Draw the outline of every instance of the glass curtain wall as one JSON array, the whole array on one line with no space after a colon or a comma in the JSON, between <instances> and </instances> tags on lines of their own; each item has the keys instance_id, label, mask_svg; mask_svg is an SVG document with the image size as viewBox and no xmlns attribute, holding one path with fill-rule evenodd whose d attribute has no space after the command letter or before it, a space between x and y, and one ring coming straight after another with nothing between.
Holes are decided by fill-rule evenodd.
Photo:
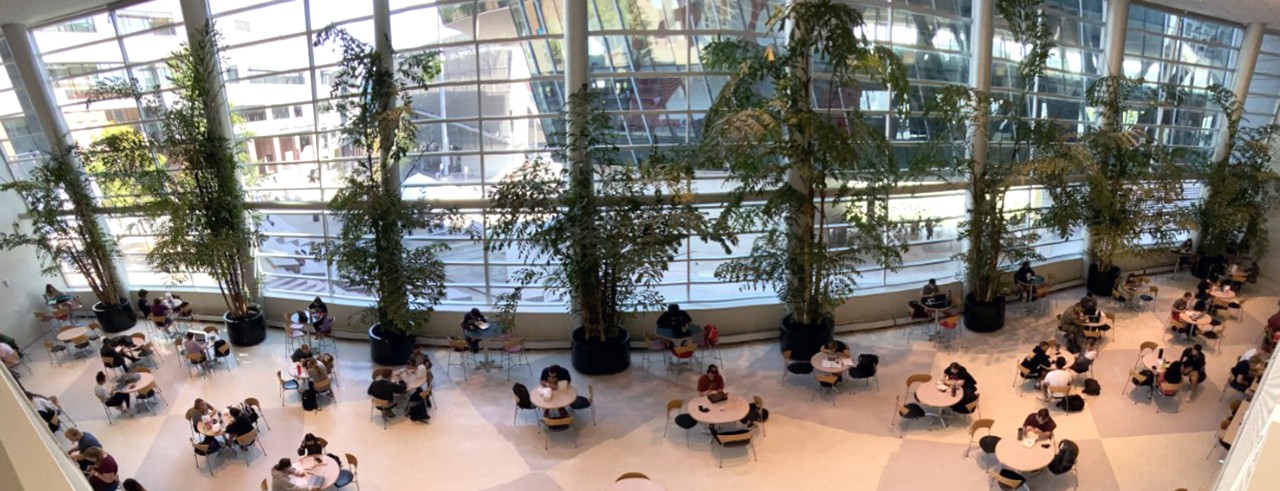
<instances>
[{"instance_id":1,"label":"glass curtain wall","mask_svg":"<svg viewBox=\"0 0 1280 491\"><path fill-rule=\"evenodd\" d=\"M1245 105L1245 115L1241 126L1265 126L1275 122L1277 106L1280 101L1280 34L1265 33L1254 73L1250 83Z\"/></svg>"},{"instance_id":2,"label":"glass curtain wall","mask_svg":"<svg viewBox=\"0 0 1280 491\"><path fill-rule=\"evenodd\" d=\"M565 95L562 0L391 0L392 42L398 52L440 51L443 73L425 87L413 88L413 114L419 130L416 149L401 170L405 198L443 200L464 207L467 233L452 233L440 227L411 231L408 244L448 243L446 305L484 305L511 288L510 275L523 264L512 254L487 252L467 234L484 235L487 190L527 158L547 157ZM312 248L342 227L324 212L324 202L343 185L342 174L359 155L342 140L328 88L340 54L334 46L312 47L317 32L334 23L366 42L373 43L372 3L307 0L218 0L209 4L226 47L223 75L245 167L245 184L267 237L257 254L267 294L367 299L367 294L347 288L332 269L310 257ZM701 50L717 37L736 36L767 43L778 42L765 23L780 0L724 3L705 0L590 0L589 5L589 85L606 96L618 142L631 158L643 158L651 148L697 142L704 114L728 75L703 70ZM148 114L129 100L84 105L90 88L102 81L135 79L149 92L163 97L170 88L164 61L186 39L177 0L158 0L98 11L34 30L60 107L77 143L86 145L110 131L148 131ZM864 15L867 38L890 46L906 63L911 83L909 114L888 113L890 94L876 86L825 90L818 103L832 109L857 107L886 134L904 163L931 134L921 110L938 86L967 82L970 59L971 0L852 1ZM1203 88L1210 82L1229 84L1241 36L1240 28L1133 5L1125 72L1156 82L1176 84L1190 94L1191 105L1140 117L1159 127L1167 143L1210 149L1219 118L1204 109ZM1063 122L1064 131L1078 131L1091 116L1083 104L1083 88L1100 73L1103 0L1049 0L1049 13L1061 44L1050 59L1050 75L1036 85L1035 114ZM889 206L912 246L897 273L865 265L860 288L894 287L954 277L960 266L950 258L963 246L955 237L966 206L962 189L894 195ZM746 290L717 280L712 272L727 259L748 252L754 236L747 233L730 253L691 238L659 288L668 300L711 304L772 302L774 292ZM0 84L0 142L6 162L19 174L45 146L18 88ZM121 239L131 286L162 287L173 283L144 264L151 238L134 217L112 217L111 230ZM1007 74L1023 53L998 26L993 78L997 89L1009 86ZM1064 239L1044 232L1037 249L1049 260L1081 256L1080 234ZM1280 58L1280 43L1268 34L1253 91L1269 95L1265 81L1280 75L1266 60ZM1048 197L1035 186L1011 189L1008 202L1032 210L1048 205ZM699 170L694 187L701 193L722 193L729 184L721 170ZM1272 114L1274 95L1251 99L1250 114ZM526 289L526 302L557 306L564 300ZM847 230L837 223L828 232L836 239ZM198 277L182 286L212 286ZM703 208L714 217L721 208L710 203Z\"/></svg>"}]
</instances>

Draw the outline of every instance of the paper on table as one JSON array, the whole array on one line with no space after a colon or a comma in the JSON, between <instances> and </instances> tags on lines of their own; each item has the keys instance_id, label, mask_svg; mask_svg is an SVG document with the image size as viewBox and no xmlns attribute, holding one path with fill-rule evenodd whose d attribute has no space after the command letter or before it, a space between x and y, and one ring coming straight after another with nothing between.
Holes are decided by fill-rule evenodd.
<instances>
[{"instance_id":1,"label":"paper on table","mask_svg":"<svg viewBox=\"0 0 1280 491\"><path fill-rule=\"evenodd\" d=\"M838 361L828 360L824 359L822 362L822 368L838 368L842 366L842 363Z\"/></svg>"},{"instance_id":2,"label":"paper on table","mask_svg":"<svg viewBox=\"0 0 1280 491\"><path fill-rule=\"evenodd\" d=\"M539 396L545 400L552 398L552 389L545 387L539 387L536 391Z\"/></svg>"},{"instance_id":3,"label":"paper on table","mask_svg":"<svg viewBox=\"0 0 1280 491\"><path fill-rule=\"evenodd\" d=\"M490 324L486 322L481 322L477 324L476 323L476 328L482 330L486 329L490 327Z\"/></svg>"},{"instance_id":4,"label":"paper on table","mask_svg":"<svg viewBox=\"0 0 1280 491\"><path fill-rule=\"evenodd\" d=\"M1032 436L1023 439L1021 443L1024 447L1031 448L1036 444L1037 440L1036 436Z\"/></svg>"}]
</instances>

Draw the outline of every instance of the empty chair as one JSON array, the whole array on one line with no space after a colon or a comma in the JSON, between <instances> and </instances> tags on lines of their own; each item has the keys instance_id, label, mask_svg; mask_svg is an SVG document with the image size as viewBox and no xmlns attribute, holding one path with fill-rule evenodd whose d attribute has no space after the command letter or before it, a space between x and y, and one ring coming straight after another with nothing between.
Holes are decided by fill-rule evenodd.
<instances>
[{"instance_id":1,"label":"empty chair","mask_svg":"<svg viewBox=\"0 0 1280 491\"><path fill-rule=\"evenodd\" d=\"M900 420L901 422L898 426L900 437L901 438L905 431L906 422L912 420L916 420L924 418L927 414L919 404L913 403L902 404L902 398L895 396L895 409L891 419L890 428L892 429Z\"/></svg>"},{"instance_id":2,"label":"empty chair","mask_svg":"<svg viewBox=\"0 0 1280 491\"><path fill-rule=\"evenodd\" d=\"M447 359L446 372L452 374L448 371L448 367L457 365L461 367L464 375L464 381L467 377L467 362L470 361L475 365L476 359L475 354L465 340L454 336L449 336L449 351Z\"/></svg>"},{"instance_id":3,"label":"empty chair","mask_svg":"<svg viewBox=\"0 0 1280 491\"><path fill-rule=\"evenodd\" d=\"M972 422L969 428L970 440L965 452L964 457L968 457L975 439L978 431L985 429L989 437L991 434L991 429L994 423L994 419L979 419Z\"/></svg>"},{"instance_id":4,"label":"empty chair","mask_svg":"<svg viewBox=\"0 0 1280 491\"><path fill-rule=\"evenodd\" d=\"M167 406L167 402L160 393L157 388L155 382L151 382L145 386L138 389L135 395L135 400L140 403L145 403L146 407L154 413L154 409L151 408L151 402L158 396Z\"/></svg>"},{"instance_id":5,"label":"empty chair","mask_svg":"<svg viewBox=\"0 0 1280 491\"><path fill-rule=\"evenodd\" d=\"M592 425L596 424L595 416L594 393L594 387L592 384L588 384L588 396L586 397L578 396L573 403L571 403L570 408L577 410L581 410L590 409L592 414Z\"/></svg>"},{"instance_id":6,"label":"empty chair","mask_svg":"<svg viewBox=\"0 0 1280 491\"><path fill-rule=\"evenodd\" d=\"M689 415L685 415L692 424L686 427L680 424L679 419L680 413L678 413L684 406L684 401L681 399L671 399L666 405L666 421L664 425L664 437L665 439L669 427L672 422L675 422L684 429L689 430L698 424ZM677 418L673 421L672 416L673 411L677 412ZM686 438L688 441L688 431L686 431Z\"/></svg>"},{"instance_id":7,"label":"empty chair","mask_svg":"<svg viewBox=\"0 0 1280 491\"><path fill-rule=\"evenodd\" d=\"M59 366L61 366L61 358L64 357L67 351L67 347L63 344L59 344L49 340L45 340L43 344L51 359Z\"/></svg>"},{"instance_id":8,"label":"empty chair","mask_svg":"<svg viewBox=\"0 0 1280 491\"><path fill-rule=\"evenodd\" d=\"M1155 342L1148 341L1140 344L1140 348L1137 357L1133 366L1136 368L1141 367L1142 363L1142 359L1146 351L1154 351L1158 349L1159 345Z\"/></svg>"},{"instance_id":9,"label":"empty chair","mask_svg":"<svg viewBox=\"0 0 1280 491\"><path fill-rule=\"evenodd\" d=\"M347 453L345 456L348 465L348 469L340 470L339 475L333 486L340 489L355 483L358 490L359 486L357 481L358 465L358 460L353 454Z\"/></svg>"},{"instance_id":10,"label":"empty chair","mask_svg":"<svg viewBox=\"0 0 1280 491\"><path fill-rule=\"evenodd\" d=\"M839 380L839 376L834 374L822 373L814 373L818 385L811 396L811 402L816 396L829 394L832 395L831 403L834 407L836 401L834 396L841 393L836 385Z\"/></svg>"},{"instance_id":11,"label":"empty chair","mask_svg":"<svg viewBox=\"0 0 1280 491\"><path fill-rule=\"evenodd\" d=\"M230 361L235 360L235 356L233 354L229 343L219 342L214 348L216 361L221 361L224 366L230 372Z\"/></svg>"},{"instance_id":12,"label":"empty chair","mask_svg":"<svg viewBox=\"0 0 1280 491\"><path fill-rule=\"evenodd\" d=\"M627 472L620 475L614 482L620 481L626 479L636 479L649 480L648 476L642 473L638 472Z\"/></svg>"},{"instance_id":13,"label":"empty chair","mask_svg":"<svg viewBox=\"0 0 1280 491\"><path fill-rule=\"evenodd\" d=\"M762 438L768 435L765 426L767 415L767 409L762 397L758 395L753 395L752 407L747 416L751 417L753 411L755 414L755 426L760 429Z\"/></svg>"},{"instance_id":14,"label":"empty chair","mask_svg":"<svg viewBox=\"0 0 1280 491\"><path fill-rule=\"evenodd\" d=\"M524 338L512 338L504 341L502 349L503 359L502 364L506 367L507 375L509 381L512 368L522 365L526 367L531 377L532 375L531 368L524 345Z\"/></svg>"},{"instance_id":15,"label":"empty chair","mask_svg":"<svg viewBox=\"0 0 1280 491\"><path fill-rule=\"evenodd\" d=\"M1046 407L1052 406L1054 404L1058 401L1064 400L1071 394L1072 388L1071 384L1063 387L1047 386L1045 390L1045 399Z\"/></svg>"},{"instance_id":16,"label":"empty chair","mask_svg":"<svg viewBox=\"0 0 1280 491\"><path fill-rule=\"evenodd\" d=\"M931 379L931 375L927 374L915 374L908 376L905 382L906 390L902 399L909 399L912 386L917 383L928 383Z\"/></svg>"},{"instance_id":17,"label":"empty chair","mask_svg":"<svg viewBox=\"0 0 1280 491\"><path fill-rule=\"evenodd\" d=\"M370 420L372 420L375 411L381 415L383 429L386 430L386 423L389 418L388 412L390 411L392 402L374 397L370 397L371 405Z\"/></svg>"},{"instance_id":18,"label":"empty chair","mask_svg":"<svg viewBox=\"0 0 1280 491\"><path fill-rule=\"evenodd\" d=\"M696 357L698 345L690 343L673 347L670 351L670 355L668 369L674 369L678 371L685 369L695 370L694 364L698 364ZM695 369L700 371L700 366Z\"/></svg>"},{"instance_id":19,"label":"empty chair","mask_svg":"<svg viewBox=\"0 0 1280 491\"><path fill-rule=\"evenodd\" d=\"M1000 489L1009 491L1021 489L1026 485L1026 478L1020 474L1008 469L1002 468L998 471L994 469L988 471L988 474L991 479Z\"/></svg>"},{"instance_id":20,"label":"empty chair","mask_svg":"<svg viewBox=\"0 0 1280 491\"><path fill-rule=\"evenodd\" d=\"M728 432L719 432L712 428L713 441L720 449L718 453L719 461L719 466L723 468L723 460L725 451L729 448L746 448L751 455L753 460L757 460L754 448L754 437L755 431L754 427L743 430L739 430Z\"/></svg>"},{"instance_id":21,"label":"empty chair","mask_svg":"<svg viewBox=\"0 0 1280 491\"><path fill-rule=\"evenodd\" d=\"M313 383L311 388L315 391L317 396L324 395L336 400L336 396L332 389L332 378L328 378ZM320 410L319 403L316 406L316 411Z\"/></svg>"},{"instance_id":22,"label":"empty chair","mask_svg":"<svg viewBox=\"0 0 1280 491\"><path fill-rule=\"evenodd\" d=\"M74 338L71 343L78 353L82 355L89 353L91 350L91 341L87 335L82 335Z\"/></svg>"},{"instance_id":23,"label":"empty chair","mask_svg":"<svg viewBox=\"0 0 1280 491\"><path fill-rule=\"evenodd\" d=\"M573 417L571 412L567 416L558 418L545 416L541 419L545 437L544 444L544 449L549 449L550 435L553 432L569 432L573 427ZM577 442L575 437L574 442L574 447L577 448Z\"/></svg>"},{"instance_id":24,"label":"empty chair","mask_svg":"<svg viewBox=\"0 0 1280 491\"><path fill-rule=\"evenodd\" d=\"M237 436L234 441L234 444L242 451L245 458L246 467L249 465L249 451L254 446L255 442L259 448L262 449L264 456L266 453L265 448L258 439L258 430L254 429L242 435Z\"/></svg>"},{"instance_id":25,"label":"empty chair","mask_svg":"<svg viewBox=\"0 0 1280 491\"><path fill-rule=\"evenodd\" d=\"M281 371L276 371L279 384L279 395L283 406L284 400L283 396L286 390L298 390L299 386L298 382L295 380L285 380Z\"/></svg>"},{"instance_id":26,"label":"empty chair","mask_svg":"<svg viewBox=\"0 0 1280 491\"><path fill-rule=\"evenodd\" d=\"M515 424L520 410L528 410L537 413L537 407L532 402L528 388L522 383L515 383L512 388L515 399L515 409L513 413L513 425Z\"/></svg>"},{"instance_id":27,"label":"empty chair","mask_svg":"<svg viewBox=\"0 0 1280 491\"><path fill-rule=\"evenodd\" d=\"M642 365L645 369L645 378L651 376L651 368L659 361L665 362L666 352L668 348L665 341L652 337L647 331L643 335L645 346L645 351L643 352ZM658 360L654 360L655 356Z\"/></svg>"}]
</instances>

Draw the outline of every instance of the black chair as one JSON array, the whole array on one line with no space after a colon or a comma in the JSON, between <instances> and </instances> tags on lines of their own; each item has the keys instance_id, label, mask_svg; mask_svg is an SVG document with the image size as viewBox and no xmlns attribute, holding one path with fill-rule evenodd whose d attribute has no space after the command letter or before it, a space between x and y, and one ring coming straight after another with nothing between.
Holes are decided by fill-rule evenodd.
<instances>
[{"instance_id":1,"label":"black chair","mask_svg":"<svg viewBox=\"0 0 1280 491\"><path fill-rule=\"evenodd\" d=\"M984 453L989 455L995 453L996 448L1002 437L989 435L979 439L979 447Z\"/></svg>"},{"instance_id":2,"label":"black chair","mask_svg":"<svg viewBox=\"0 0 1280 491\"><path fill-rule=\"evenodd\" d=\"M676 425L686 430L686 443L688 447L690 445L689 438L690 430L697 426L698 422L689 414L683 413L676 416L674 420Z\"/></svg>"},{"instance_id":3,"label":"black chair","mask_svg":"<svg viewBox=\"0 0 1280 491\"><path fill-rule=\"evenodd\" d=\"M519 383L515 383L512 388L516 401L516 406L513 415L513 425L516 425L516 419L520 410L528 410L536 412L537 411L537 407L533 405L528 388L523 384Z\"/></svg>"},{"instance_id":4,"label":"black chair","mask_svg":"<svg viewBox=\"0 0 1280 491\"><path fill-rule=\"evenodd\" d=\"M874 354L861 354L858 358L858 363L849 370L848 374L851 379L856 380L865 380L869 386L873 379L875 382L877 392L879 389L879 383L877 374L878 370L879 357Z\"/></svg>"},{"instance_id":5,"label":"black chair","mask_svg":"<svg viewBox=\"0 0 1280 491\"><path fill-rule=\"evenodd\" d=\"M901 420L899 427L901 439L905 431L906 421L922 419L926 416L926 412L924 411L923 407L915 403L901 404L902 399L899 397L895 397L895 410L894 415L891 419L891 429L895 422Z\"/></svg>"}]
</instances>

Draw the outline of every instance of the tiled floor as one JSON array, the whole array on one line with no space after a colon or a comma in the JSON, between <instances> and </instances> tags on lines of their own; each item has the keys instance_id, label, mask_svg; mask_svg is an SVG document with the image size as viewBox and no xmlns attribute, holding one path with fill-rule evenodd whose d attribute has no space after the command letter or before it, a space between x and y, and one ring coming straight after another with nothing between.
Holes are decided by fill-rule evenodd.
<instances>
[{"instance_id":1,"label":"tiled floor","mask_svg":"<svg viewBox=\"0 0 1280 491\"><path fill-rule=\"evenodd\" d=\"M766 437L759 439L754 463L742 450L730 450L722 470L703 433L695 429L692 446L686 446L684 431L673 425L663 437L665 402L691 396L696 375L669 376L657 368L651 377L644 377L637 352L631 372L605 377L574 376L575 387L596 386L598 425L579 417L575 448L565 435L555 435L549 451L528 413L512 426L511 382L500 372L462 374L458 367L446 371L442 351L434 353L438 403L429 426L396 419L385 428L371 420L365 391L372 366L364 343L339 342L337 400L318 413L302 412L297 393L286 393L281 403L274 372L288 365L281 334L273 330L266 343L237 351L238 364L204 379L190 376L171 354L155 373L169 405L151 413L109 423L91 391L98 358L52 366L38 345L27 348L35 356L34 375L23 378L29 390L57 396L80 427L95 434L118 459L123 477L133 476L154 490L253 490L280 457L292 457L304 432L328 438L331 452L360 457L359 482L365 491L412 489L601 490L622 472L641 471L671 490L836 488L860 490L989 489L985 469L995 465L993 456L962 457L969 439L965 421L952 417L950 427L915 425L901 439L888 423L906 376L913 373L939 374L953 360L966 365L978 380L982 397L981 417L995 419L994 433L1009 438L1025 415L1042 406L1033 392L1022 394L1011 386L1015 361L1055 331L1052 313L1030 318L1014 307L1006 329L994 334L964 333L957 352L942 353L916 335L909 345L900 328L841 335L856 351L881 355L880 388L857 386L836 397L836 406L809 399L815 383L810 377L792 376L780 385L780 362L774 342L725 347L723 372L730 392L763 397L771 412ZM1262 322L1275 310L1277 292L1250 290L1243 323L1231 321L1220 352L1209 350L1209 380L1182 401L1178 413L1157 412L1143 390L1132 396L1119 393L1142 340L1169 345L1159 332L1174 294L1193 285L1190 277L1156 277L1164 295L1149 312L1118 312L1118 325L1104 345L1094 373L1104 389L1080 414L1054 411L1059 437L1076 441L1081 449L1078 477L1041 472L1029 478L1034 489L1133 490L1207 489L1216 475L1220 451L1206 458L1228 402L1218 400L1231 362L1260 337ZM254 396L262 401L271 429L261 435L267 456L254 449L248 460L228 452L215 460L213 477L195 467L183 414L197 396L222 406ZM530 385L537 370L553 362L569 366L567 352L532 352L533 371L517 370L512 377ZM1058 312L1083 293L1080 289L1054 294L1049 299Z\"/></svg>"}]
</instances>

